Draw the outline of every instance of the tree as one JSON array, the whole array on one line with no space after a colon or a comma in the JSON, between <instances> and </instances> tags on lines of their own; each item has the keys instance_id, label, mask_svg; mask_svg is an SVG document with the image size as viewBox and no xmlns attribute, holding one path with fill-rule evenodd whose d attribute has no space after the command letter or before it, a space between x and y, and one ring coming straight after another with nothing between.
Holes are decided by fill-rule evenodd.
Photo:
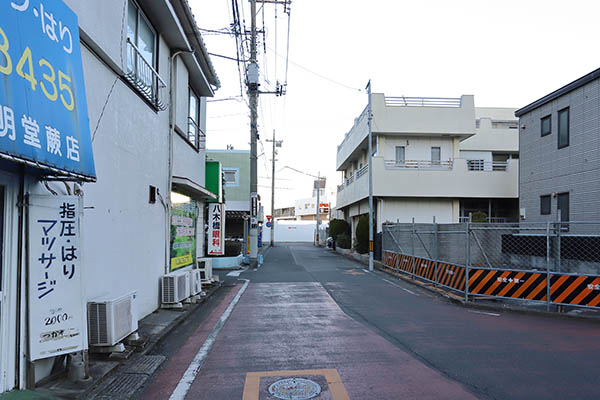
<instances>
[{"instance_id":1,"label":"tree","mask_svg":"<svg viewBox=\"0 0 600 400\"><path fill-rule=\"evenodd\" d=\"M330 221L329 228L329 236L337 240L337 237L341 234L350 234L350 226L345 220L341 219L334 219Z\"/></svg>"},{"instance_id":2,"label":"tree","mask_svg":"<svg viewBox=\"0 0 600 400\"><path fill-rule=\"evenodd\" d=\"M361 215L359 219L356 229L356 239L355 248L358 253L363 254L369 252L369 222L368 215Z\"/></svg>"}]
</instances>

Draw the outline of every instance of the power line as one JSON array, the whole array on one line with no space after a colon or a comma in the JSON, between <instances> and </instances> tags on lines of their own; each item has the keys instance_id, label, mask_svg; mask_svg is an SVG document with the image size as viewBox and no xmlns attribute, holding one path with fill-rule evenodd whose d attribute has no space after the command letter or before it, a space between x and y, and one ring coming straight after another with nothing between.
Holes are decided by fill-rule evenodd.
<instances>
[{"instance_id":1,"label":"power line","mask_svg":"<svg viewBox=\"0 0 600 400\"><path fill-rule=\"evenodd\" d=\"M316 76L335 84L343 87L350 90L361 92L364 90L362 89L353 87L342 83L327 77L323 75L309 69L295 62L288 58L288 62L294 65L299 68L304 70ZM282 58L286 58L285 57L279 54L274 50L267 46L268 49L273 52L277 56Z\"/></svg>"}]
</instances>

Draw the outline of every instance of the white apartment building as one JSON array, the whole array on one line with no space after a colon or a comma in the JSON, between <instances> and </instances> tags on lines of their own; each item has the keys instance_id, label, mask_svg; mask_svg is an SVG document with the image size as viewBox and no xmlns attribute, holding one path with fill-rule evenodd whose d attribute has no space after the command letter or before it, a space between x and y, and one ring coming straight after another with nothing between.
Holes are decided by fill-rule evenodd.
<instances>
[{"instance_id":1,"label":"white apartment building","mask_svg":"<svg viewBox=\"0 0 600 400\"><path fill-rule=\"evenodd\" d=\"M65 366L56 356L89 347L85 318L87 301L100 298L107 299L135 293L131 315L137 321L160 307L159 278L172 269L171 240L172 198L192 204L198 210L194 240L190 240L199 256L204 254L204 200L216 197L205 189L205 145L206 97L213 97L219 81L186 0L108 0L100 1L58 0L52 2L28 1L4 1L0 6L0 24L11 43L0 59L13 58L16 64L26 45L31 46L34 62L30 60L29 83L9 86L7 79L22 79L4 67L4 79L0 79L0 94L13 90L11 99L0 96L0 106L10 118L0 122L0 198L1 202L0 329L0 392L28 387ZM80 205L69 228L78 233L78 248L67 257L78 261L65 266L65 246L60 264L60 248L53 248L48 236L41 239L48 251L38 259L48 261L45 271L36 260L37 255L28 256L29 250L40 243L31 239L37 226L27 226L27 215L44 211L36 202L68 197ZM47 116L45 122L39 116L40 137L32 136L32 131L21 129L21 115L6 113L6 107L21 96L30 96L28 113ZM60 135L55 132L54 143L44 132L42 123L50 124L55 116L45 112L52 107L68 116ZM32 357L34 346L48 345L68 337L80 339L80 345L47 351L40 357ZM44 159L51 152L88 166L82 173L68 166L63 168ZM72 320L57 295L74 299L69 305L81 323L66 332L62 326ZM23 144L23 138L37 146L37 151L15 156L7 141ZM38 323L32 319L33 307L41 302L65 318L40 314ZM51 222L33 220L39 223L59 241L64 233ZM80 282L76 292L70 293L63 284L75 276ZM49 326L41 336L32 330L43 324L44 316ZM40 20L57 25L55 31L40 25ZM11 135L2 129L13 123ZM72 135L78 135L79 141L74 148Z\"/></svg>"},{"instance_id":2,"label":"white apartment building","mask_svg":"<svg viewBox=\"0 0 600 400\"><path fill-rule=\"evenodd\" d=\"M385 222L422 222L456 223L468 218L471 213L479 211L484 213L490 221L518 220L518 122L514 116L514 109L498 108L475 108L473 95L464 95L459 98L425 98L387 97L383 94L372 94L373 157L372 161L374 209L378 233ZM367 109L358 118L337 149L337 170L342 172L343 183L338 186L336 209L351 223L354 234L359 215L368 214L368 132Z\"/></svg>"}]
</instances>

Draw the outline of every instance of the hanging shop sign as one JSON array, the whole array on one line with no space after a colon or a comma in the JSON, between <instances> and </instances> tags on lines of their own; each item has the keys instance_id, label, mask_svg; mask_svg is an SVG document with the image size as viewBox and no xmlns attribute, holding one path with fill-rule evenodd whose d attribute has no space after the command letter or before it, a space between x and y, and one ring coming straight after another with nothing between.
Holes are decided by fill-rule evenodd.
<instances>
[{"instance_id":1,"label":"hanging shop sign","mask_svg":"<svg viewBox=\"0 0 600 400\"><path fill-rule=\"evenodd\" d=\"M197 227L198 209L195 201L187 203L174 204L171 209L171 246L170 271L189 266L194 265L196 258L196 247Z\"/></svg>"},{"instance_id":2,"label":"hanging shop sign","mask_svg":"<svg viewBox=\"0 0 600 400\"><path fill-rule=\"evenodd\" d=\"M225 203L214 203L208 205L208 236L207 240L208 244L208 255L221 256L225 254Z\"/></svg>"},{"instance_id":3,"label":"hanging shop sign","mask_svg":"<svg viewBox=\"0 0 600 400\"><path fill-rule=\"evenodd\" d=\"M47 1L33 0L5 0L0 3L0 154L6 158L24 161L30 165L60 173L74 174L86 180L95 180L96 176L92 148L83 74L77 15L60 0Z\"/></svg>"},{"instance_id":4,"label":"hanging shop sign","mask_svg":"<svg viewBox=\"0 0 600 400\"><path fill-rule=\"evenodd\" d=\"M29 324L30 360L32 361L87 349L87 337L85 319L85 296L83 284L83 269L80 239L80 224L82 209L82 198L77 196L33 196L29 196L28 258L29 288L28 292L29 304Z\"/></svg>"}]
</instances>

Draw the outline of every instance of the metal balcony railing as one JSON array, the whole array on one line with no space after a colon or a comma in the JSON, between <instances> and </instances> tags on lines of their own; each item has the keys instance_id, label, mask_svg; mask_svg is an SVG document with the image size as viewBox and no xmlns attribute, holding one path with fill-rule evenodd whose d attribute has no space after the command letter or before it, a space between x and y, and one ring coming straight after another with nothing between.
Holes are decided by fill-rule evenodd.
<instances>
[{"instance_id":1,"label":"metal balcony railing","mask_svg":"<svg viewBox=\"0 0 600 400\"><path fill-rule=\"evenodd\" d=\"M467 169L470 171L507 171L508 167L508 162L503 162L479 160L467 160Z\"/></svg>"},{"instance_id":2,"label":"metal balcony railing","mask_svg":"<svg viewBox=\"0 0 600 400\"><path fill-rule=\"evenodd\" d=\"M385 169L417 169L450 170L453 168L453 160L443 161L419 160L406 160L402 161L392 160L385 160Z\"/></svg>"},{"instance_id":3,"label":"metal balcony railing","mask_svg":"<svg viewBox=\"0 0 600 400\"><path fill-rule=\"evenodd\" d=\"M188 140L195 148L200 149L206 149L206 136L204 132L200 128L194 120L193 118L189 117L188 120Z\"/></svg>"},{"instance_id":4,"label":"metal balcony railing","mask_svg":"<svg viewBox=\"0 0 600 400\"><path fill-rule=\"evenodd\" d=\"M146 99L160 111L167 110L168 102L165 100L167 95L166 90L167 86L158 73L142 55L137 47L127 38L127 69L125 77L140 93Z\"/></svg>"},{"instance_id":5,"label":"metal balcony railing","mask_svg":"<svg viewBox=\"0 0 600 400\"><path fill-rule=\"evenodd\" d=\"M443 107L460 108L462 103L460 98L445 98L423 97L385 97L385 102L386 106L407 107Z\"/></svg>"},{"instance_id":6,"label":"metal balcony railing","mask_svg":"<svg viewBox=\"0 0 600 400\"><path fill-rule=\"evenodd\" d=\"M368 172L368 164L367 164L357 171L356 172L356 179L360 178L362 176Z\"/></svg>"}]
</instances>

